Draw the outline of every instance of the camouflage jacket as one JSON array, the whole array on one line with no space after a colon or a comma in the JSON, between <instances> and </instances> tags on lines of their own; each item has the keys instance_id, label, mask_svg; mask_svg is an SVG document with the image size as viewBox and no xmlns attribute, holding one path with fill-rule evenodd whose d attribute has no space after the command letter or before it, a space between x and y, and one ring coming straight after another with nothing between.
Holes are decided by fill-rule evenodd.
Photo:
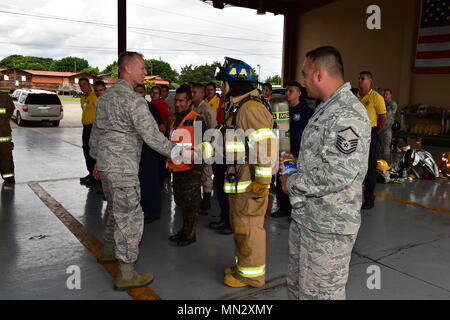
<instances>
[{"instance_id":1,"label":"camouflage jacket","mask_svg":"<svg viewBox=\"0 0 450 320\"><path fill-rule=\"evenodd\" d=\"M199 106L195 106L194 102L191 107L193 111L194 111L199 114L204 120L204 122L207 126L206 130L207 129L211 129L216 128L217 124L216 118L216 114L212 106L208 103L204 101L203 100Z\"/></svg>"},{"instance_id":2,"label":"camouflage jacket","mask_svg":"<svg viewBox=\"0 0 450 320\"><path fill-rule=\"evenodd\" d=\"M303 133L299 156L297 164L298 171L289 177L287 183L291 202L293 206L292 217L296 222L311 230L322 233L344 234L348 235L357 233L360 225L360 212L362 201L362 184L367 171L370 140L371 134L371 124L365 108L353 94L350 90L350 83L342 85L326 102L320 104L311 118Z\"/></svg>"},{"instance_id":3,"label":"camouflage jacket","mask_svg":"<svg viewBox=\"0 0 450 320\"><path fill-rule=\"evenodd\" d=\"M128 174L138 174L143 140L151 148L163 155L169 157L172 149L175 145L169 141L159 130L157 125L149 110L146 100L135 92L131 86L125 81L119 80L116 84L105 92L99 99L96 106L96 117L90 139L90 155L97 160L97 169L100 171Z\"/></svg>"},{"instance_id":4,"label":"camouflage jacket","mask_svg":"<svg viewBox=\"0 0 450 320\"><path fill-rule=\"evenodd\" d=\"M387 114L388 121L386 126L384 130L392 130L392 125L394 124L395 120L395 116L398 108L397 103L393 100L391 100L386 102L386 106Z\"/></svg>"}]
</instances>

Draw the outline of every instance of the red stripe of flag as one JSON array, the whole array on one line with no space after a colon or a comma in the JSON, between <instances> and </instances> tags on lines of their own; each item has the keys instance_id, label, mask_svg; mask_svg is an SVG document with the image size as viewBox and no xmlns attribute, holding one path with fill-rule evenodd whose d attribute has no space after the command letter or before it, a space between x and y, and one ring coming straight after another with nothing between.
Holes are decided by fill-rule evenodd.
<instances>
[{"instance_id":1,"label":"red stripe of flag","mask_svg":"<svg viewBox=\"0 0 450 320\"><path fill-rule=\"evenodd\" d=\"M450 42L450 34L441 34L443 35L439 35L423 36L419 37L419 43L429 43L446 42Z\"/></svg>"},{"instance_id":2,"label":"red stripe of flag","mask_svg":"<svg viewBox=\"0 0 450 320\"><path fill-rule=\"evenodd\" d=\"M450 67L415 67L413 71L415 72L413 73L432 74L450 74Z\"/></svg>"},{"instance_id":3,"label":"red stripe of flag","mask_svg":"<svg viewBox=\"0 0 450 320\"><path fill-rule=\"evenodd\" d=\"M418 52L416 58L419 59L439 59L450 58L450 50L446 50L442 51L428 51Z\"/></svg>"}]
</instances>

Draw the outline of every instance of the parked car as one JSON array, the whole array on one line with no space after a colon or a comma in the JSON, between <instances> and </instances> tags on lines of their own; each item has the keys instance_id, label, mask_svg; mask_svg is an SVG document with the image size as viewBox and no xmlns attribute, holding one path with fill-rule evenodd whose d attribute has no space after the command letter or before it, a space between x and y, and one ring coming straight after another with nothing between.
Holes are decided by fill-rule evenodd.
<instances>
[{"instance_id":1,"label":"parked car","mask_svg":"<svg viewBox=\"0 0 450 320\"><path fill-rule=\"evenodd\" d=\"M83 94L83 92L79 91L74 91L74 93L72 95L73 98L80 98Z\"/></svg>"},{"instance_id":2,"label":"parked car","mask_svg":"<svg viewBox=\"0 0 450 320\"><path fill-rule=\"evenodd\" d=\"M15 105L15 110L12 118L16 121L19 126L23 126L28 121L50 121L55 126L59 126L60 121L63 117L63 106L57 94L50 91L31 89L17 89L11 96Z\"/></svg>"}]
</instances>

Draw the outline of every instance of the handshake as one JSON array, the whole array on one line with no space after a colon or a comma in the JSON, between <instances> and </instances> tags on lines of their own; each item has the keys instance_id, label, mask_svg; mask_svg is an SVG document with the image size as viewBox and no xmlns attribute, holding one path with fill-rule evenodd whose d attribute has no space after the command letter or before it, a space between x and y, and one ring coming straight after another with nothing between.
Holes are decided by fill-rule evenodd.
<instances>
[{"instance_id":1,"label":"handshake","mask_svg":"<svg viewBox=\"0 0 450 320\"><path fill-rule=\"evenodd\" d=\"M287 185L286 185L288 177L292 174L297 172L296 161L294 156L290 153L282 152L280 156L279 163L279 170L280 176L279 176L282 186L282 190L287 194L288 194Z\"/></svg>"}]
</instances>

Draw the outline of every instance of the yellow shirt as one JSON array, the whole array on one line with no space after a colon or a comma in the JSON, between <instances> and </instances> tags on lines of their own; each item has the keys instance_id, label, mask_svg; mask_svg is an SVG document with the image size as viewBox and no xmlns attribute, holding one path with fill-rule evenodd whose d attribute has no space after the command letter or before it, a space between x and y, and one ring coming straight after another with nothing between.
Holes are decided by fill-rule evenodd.
<instances>
[{"instance_id":1,"label":"yellow shirt","mask_svg":"<svg viewBox=\"0 0 450 320\"><path fill-rule=\"evenodd\" d=\"M209 101L207 100L209 99L205 99L205 102L209 103L212 107L215 112L216 115L217 113L217 111L219 107L220 98L216 95Z\"/></svg>"},{"instance_id":2,"label":"yellow shirt","mask_svg":"<svg viewBox=\"0 0 450 320\"><path fill-rule=\"evenodd\" d=\"M80 99L81 107L83 111L82 114L82 124L85 125L89 125L94 123L95 117L95 113L96 109L95 107L97 99L93 89L87 98L84 94Z\"/></svg>"},{"instance_id":3,"label":"yellow shirt","mask_svg":"<svg viewBox=\"0 0 450 320\"><path fill-rule=\"evenodd\" d=\"M379 115L387 114L384 98L380 94L375 91L371 89L362 99L358 92L357 96L360 101L365 107L368 113L371 123L372 127L377 127L377 120Z\"/></svg>"}]
</instances>

